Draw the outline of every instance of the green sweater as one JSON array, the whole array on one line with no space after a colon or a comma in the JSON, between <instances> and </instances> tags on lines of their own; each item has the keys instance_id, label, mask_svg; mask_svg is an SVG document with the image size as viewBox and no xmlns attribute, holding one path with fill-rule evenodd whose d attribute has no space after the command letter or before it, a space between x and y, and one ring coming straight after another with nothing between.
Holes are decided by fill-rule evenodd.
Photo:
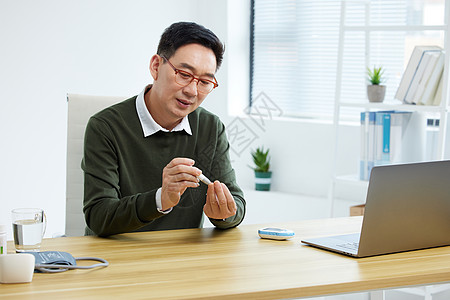
<instances>
[{"instance_id":1,"label":"green sweater","mask_svg":"<svg viewBox=\"0 0 450 300\"><path fill-rule=\"evenodd\" d=\"M192 136L183 131L173 132L158 132L145 138L136 110L136 96L106 109L91 117L86 128L82 166L85 175L84 190L84 212L87 225L86 234L104 236L127 232L138 231L161 230L203 227L203 208L206 198L207 186L202 183L196 188L188 188L183 194L177 206L168 214L160 213L157 209L155 199L156 190L162 186L162 170L174 157L187 157L195 160L195 164L210 180L218 180L226 184L237 204L237 214L224 220L210 219L216 227L224 229L234 227L241 223L245 214L245 202L242 191L236 183L235 173L229 159L229 146L224 126L217 116L200 107L187 116L192 130Z\"/></svg>"}]
</instances>

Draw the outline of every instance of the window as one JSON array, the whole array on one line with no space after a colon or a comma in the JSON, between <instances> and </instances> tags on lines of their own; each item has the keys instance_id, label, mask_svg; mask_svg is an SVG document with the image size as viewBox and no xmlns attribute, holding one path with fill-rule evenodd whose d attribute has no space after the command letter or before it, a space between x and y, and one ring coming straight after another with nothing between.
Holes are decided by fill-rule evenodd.
<instances>
[{"instance_id":1,"label":"window","mask_svg":"<svg viewBox=\"0 0 450 300\"><path fill-rule=\"evenodd\" d=\"M334 107L337 58L340 29L340 12L341 0L252 0L251 65L251 102L262 92L279 106L285 116L328 120L332 119ZM386 99L393 99L402 75L414 46L429 44L444 46L444 0L373 0L371 1L352 1L347 3L345 26L350 29L345 31L341 97L341 101L358 103L367 102L366 89L366 67L371 66L384 66L387 83ZM348 109L342 111L343 118L356 120L360 117ZM366 40L369 45L366 58Z\"/></svg>"}]
</instances>

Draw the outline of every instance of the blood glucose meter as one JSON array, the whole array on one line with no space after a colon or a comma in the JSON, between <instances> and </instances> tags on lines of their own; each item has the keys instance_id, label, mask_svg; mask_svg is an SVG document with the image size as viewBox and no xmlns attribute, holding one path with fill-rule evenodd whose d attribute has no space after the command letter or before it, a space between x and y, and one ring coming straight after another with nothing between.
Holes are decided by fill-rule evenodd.
<instances>
[{"instance_id":1,"label":"blood glucose meter","mask_svg":"<svg viewBox=\"0 0 450 300\"><path fill-rule=\"evenodd\" d=\"M279 228L264 228L258 230L258 233L261 238L270 239L281 240L285 240L291 238L295 236L295 233L291 230Z\"/></svg>"}]
</instances>

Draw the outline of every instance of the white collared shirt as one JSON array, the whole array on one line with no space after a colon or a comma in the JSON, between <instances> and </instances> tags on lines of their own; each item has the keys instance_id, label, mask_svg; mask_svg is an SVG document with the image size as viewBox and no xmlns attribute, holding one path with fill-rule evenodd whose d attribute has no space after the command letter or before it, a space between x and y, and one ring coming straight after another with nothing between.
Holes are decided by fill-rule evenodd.
<instances>
[{"instance_id":1,"label":"white collared shirt","mask_svg":"<svg viewBox=\"0 0 450 300\"><path fill-rule=\"evenodd\" d=\"M181 131L183 130L190 135L192 135L191 129L187 115L182 120L176 127L171 130L168 130L159 125L153 118L147 108L145 103L144 96L146 91L151 88L151 84L145 87L141 93L137 96L136 103L136 108L137 112L143 131L145 138L159 131L170 132Z\"/></svg>"},{"instance_id":2,"label":"white collared shirt","mask_svg":"<svg viewBox=\"0 0 450 300\"><path fill-rule=\"evenodd\" d=\"M159 131L169 132L173 132L180 131L184 130L187 134L192 135L192 133L188 118L186 115L182 120L176 127L171 130L168 130L159 125L153 118L147 108L145 102L144 96L146 92L153 85L149 84L143 90L136 98L136 108L139 120L145 137L151 136L153 134ZM156 193L155 199L157 208L159 212L166 214L170 212L173 209L171 208L165 211L162 210L161 193L161 188L159 188Z\"/></svg>"}]
</instances>

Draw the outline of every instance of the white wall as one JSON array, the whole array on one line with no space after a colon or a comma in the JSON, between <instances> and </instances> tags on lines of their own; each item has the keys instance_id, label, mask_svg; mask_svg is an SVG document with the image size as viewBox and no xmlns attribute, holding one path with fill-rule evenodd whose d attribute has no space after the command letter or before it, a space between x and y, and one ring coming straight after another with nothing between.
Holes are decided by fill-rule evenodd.
<instances>
[{"instance_id":1,"label":"white wall","mask_svg":"<svg viewBox=\"0 0 450 300\"><path fill-rule=\"evenodd\" d=\"M226 44L226 53L223 65L217 75L220 87L209 96L204 106L219 115L226 125L233 121L248 101L248 71L249 1L235 0L197 0L193 1L175 0L158 1L140 0L39 0L0 0L0 99L2 106L0 117L2 144L0 149L1 169L0 182L1 198L0 223L10 224L10 210L16 207L42 207L47 213L49 222L46 236L64 232L67 110L66 93L131 96L137 94L150 79L147 68L150 57L155 53L160 34L167 26L176 21L185 20L198 22L213 30ZM332 126L299 121L293 122L272 120L267 123L266 131L258 133L258 139L251 145L252 149L261 144L271 148L274 175L273 188L282 191L316 195L326 195L329 181L331 158ZM232 157L241 185L250 188L253 182L249 150ZM347 143L356 143L352 137L358 131L350 127ZM348 166L345 159L339 164L351 169L357 166ZM358 155L350 150L347 156ZM234 109L233 114L229 116L228 111ZM355 149L351 144L348 149Z\"/></svg>"}]
</instances>

